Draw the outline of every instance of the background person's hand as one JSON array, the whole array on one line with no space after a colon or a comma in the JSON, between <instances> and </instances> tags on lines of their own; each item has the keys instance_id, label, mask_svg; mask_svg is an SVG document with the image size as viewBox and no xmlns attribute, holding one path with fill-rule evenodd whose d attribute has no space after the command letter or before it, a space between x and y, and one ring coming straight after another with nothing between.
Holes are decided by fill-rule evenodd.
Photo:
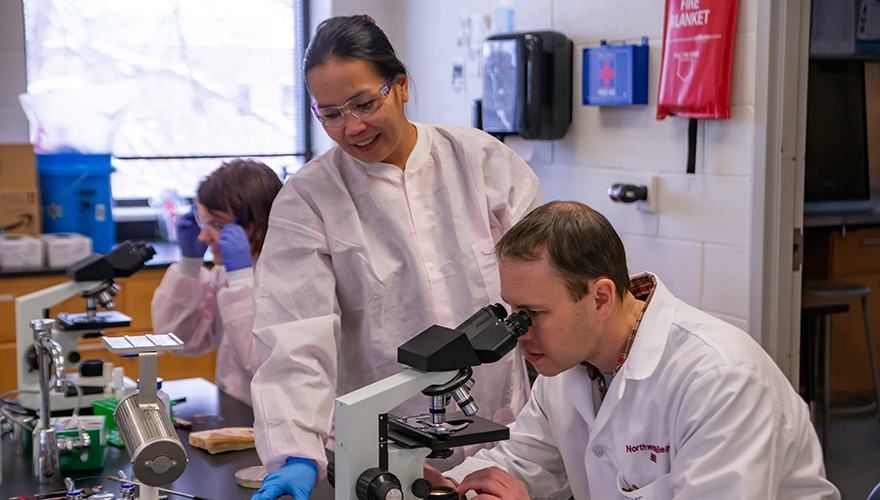
<instances>
[{"instance_id":1,"label":"background person's hand","mask_svg":"<svg viewBox=\"0 0 880 500\"><path fill-rule=\"evenodd\" d=\"M247 235L244 230L240 225L233 223L229 223L224 225L219 234L218 244L226 270L230 272L246 268L252 267L253 263L251 255L251 248Z\"/></svg>"},{"instance_id":2,"label":"background person's hand","mask_svg":"<svg viewBox=\"0 0 880 500\"><path fill-rule=\"evenodd\" d=\"M177 240L181 253L184 257L195 258L203 257L208 247L206 243L198 240L201 229L196 221L195 216L196 207L194 204L191 210L178 220L177 229Z\"/></svg>"},{"instance_id":3,"label":"background person's hand","mask_svg":"<svg viewBox=\"0 0 880 500\"><path fill-rule=\"evenodd\" d=\"M529 500L529 494L524 483L514 477L502 469L495 467L491 467L473 472L464 478L456 490L459 495L463 495L472 490L476 492L477 496L470 500Z\"/></svg>"},{"instance_id":4,"label":"background person's hand","mask_svg":"<svg viewBox=\"0 0 880 500\"><path fill-rule=\"evenodd\" d=\"M296 500L308 500L316 479L318 470L317 466L312 460L296 457L289 457L283 467L265 477L259 490L253 495L251 500L274 500L285 494L291 496Z\"/></svg>"}]
</instances>

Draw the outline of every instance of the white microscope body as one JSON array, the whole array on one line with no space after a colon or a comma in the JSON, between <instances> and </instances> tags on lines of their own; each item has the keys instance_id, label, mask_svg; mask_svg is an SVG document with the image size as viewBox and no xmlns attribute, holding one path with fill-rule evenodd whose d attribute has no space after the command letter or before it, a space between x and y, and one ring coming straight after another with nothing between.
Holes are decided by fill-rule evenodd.
<instances>
[{"instance_id":1,"label":"white microscope body","mask_svg":"<svg viewBox=\"0 0 880 500\"><path fill-rule=\"evenodd\" d=\"M335 455L330 473L335 484L335 500L408 500L432 496L431 486L422 478L424 458L447 458L455 447L509 439L509 431L507 427L476 416L477 407L470 395L472 366L497 361L516 346L518 337L526 332L531 322L524 313L508 315L499 303L480 310L454 330L434 325L398 348L398 361L409 366L397 374L340 397L335 401ZM420 392L430 397L429 413L412 417L397 417L387 412ZM464 412L447 422L445 408L452 398Z\"/></svg>"},{"instance_id":2,"label":"white microscope body","mask_svg":"<svg viewBox=\"0 0 880 500\"><path fill-rule=\"evenodd\" d=\"M405 369L399 373L336 399L335 407L335 500L357 500L356 490L358 479L364 472L379 465L379 422L376 416L384 414L430 385L442 384L455 376L457 371L427 373L412 369ZM407 486L423 476L422 462L432 450L428 448L407 449L392 443L388 447L388 460L387 469L393 471L403 487L403 499L416 498Z\"/></svg>"},{"instance_id":3,"label":"white microscope body","mask_svg":"<svg viewBox=\"0 0 880 500\"><path fill-rule=\"evenodd\" d=\"M115 305L112 299L118 291L114 278L129 276L141 268L156 253L152 248L141 244L124 242L106 255L95 254L75 263L67 269L67 275L73 280L15 298L16 333L16 360L18 383L19 399L25 408L36 410L40 407L40 384L38 372L28 359L28 353L34 343L30 325L32 320L44 318L45 312L51 307L78 294L86 298L88 313L80 315L63 315L74 328L70 331L62 331L55 327L52 332L52 338L60 347L66 371L76 369L76 362L69 359L69 354L77 351L77 337L85 330L97 331L116 326L127 326L132 319L118 312L96 312L98 304L111 310ZM91 401L105 397L103 391L93 394L85 394L80 398L74 393L52 391L50 397L52 410L68 410L77 406L88 407ZM128 393L136 387L133 381L126 379L124 388ZM68 375L68 382L76 382L78 377ZM59 323L64 323L59 313Z\"/></svg>"}]
</instances>

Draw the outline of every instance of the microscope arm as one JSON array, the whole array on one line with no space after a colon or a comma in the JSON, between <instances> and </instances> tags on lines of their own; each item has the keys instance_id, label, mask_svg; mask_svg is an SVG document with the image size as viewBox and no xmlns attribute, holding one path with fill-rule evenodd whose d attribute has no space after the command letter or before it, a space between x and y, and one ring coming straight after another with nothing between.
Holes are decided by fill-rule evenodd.
<instances>
[{"instance_id":1,"label":"microscope arm","mask_svg":"<svg viewBox=\"0 0 880 500\"><path fill-rule=\"evenodd\" d=\"M26 353L28 348L33 345L34 341L30 326L31 320L43 318L43 310L53 306L84 291L91 290L103 283L99 281L93 281L81 282L69 281L19 297L15 298L16 344L16 359L19 390L39 390L37 374L29 371L26 362ZM35 408L36 398L26 395L21 398L29 408ZM75 347L76 339L71 336L67 339L63 339L59 336L62 352L65 346L61 343L70 343L71 347Z\"/></svg>"}]
</instances>

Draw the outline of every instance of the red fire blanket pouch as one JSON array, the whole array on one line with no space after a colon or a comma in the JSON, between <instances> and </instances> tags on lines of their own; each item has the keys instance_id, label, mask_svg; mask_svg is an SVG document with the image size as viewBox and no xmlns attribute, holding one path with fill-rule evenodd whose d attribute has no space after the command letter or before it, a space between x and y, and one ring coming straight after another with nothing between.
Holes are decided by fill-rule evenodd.
<instances>
[{"instance_id":1,"label":"red fire blanket pouch","mask_svg":"<svg viewBox=\"0 0 880 500\"><path fill-rule=\"evenodd\" d=\"M729 119L730 95L738 0L667 0L666 7L661 75L658 101L657 120L673 115L694 118Z\"/></svg>"}]
</instances>

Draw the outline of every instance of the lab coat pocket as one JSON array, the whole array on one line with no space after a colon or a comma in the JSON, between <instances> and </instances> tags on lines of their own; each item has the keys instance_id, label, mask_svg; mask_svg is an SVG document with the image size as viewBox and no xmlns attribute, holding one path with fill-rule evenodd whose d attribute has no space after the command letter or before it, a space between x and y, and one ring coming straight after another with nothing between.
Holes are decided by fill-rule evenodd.
<instances>
[{"instance_id":1,"label":"lab coat pocket","mask_svg":"<svg viewBox=\"0 0 880 500\"><path fill-rule=\"evenodd\" d=\"M666 474L647 485L635 485L628 483L622 473L618 473L617 480L617 485L619 493L625 498L632 500L667 500L673 498L670 482L670 475Z\"/></svg>"},{"instance_id":2,"label":"lab coat pocket","mask_svg":"<svg viewBox=\"0 0 880 500\"><path fill-rule=\"evenodd\" d=\"M500 291L500 280L498 266L494 253L494 242L491 237L473 244L472 247L475 259L480 271L484 286L487 293L490 303L501 302Z\"/></svg>"}]
</instances>

